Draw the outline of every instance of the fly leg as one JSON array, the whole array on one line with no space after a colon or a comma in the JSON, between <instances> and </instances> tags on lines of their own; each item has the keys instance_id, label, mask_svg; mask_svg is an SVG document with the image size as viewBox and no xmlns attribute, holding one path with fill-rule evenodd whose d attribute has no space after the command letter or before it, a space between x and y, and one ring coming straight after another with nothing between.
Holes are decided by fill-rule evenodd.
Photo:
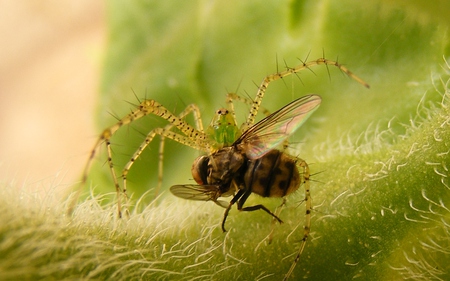
<instances>
[{"instance_id":1,"label":"fly leg","mask_svg":"<svg viewBox=\"0 0 450 281\"><path fill-rule=\"evenodd\" d=\"M229 204L224 213L224 215L221 227L222 227L223 232L226 232L225 225L226 220L229 212L232 206L233 205L242 197L245 191L246 190L240 189L239 190L235 196L232 199Z\"/></svg>"},{"instance_id":2,"label":"fly leg","mask_svg":"<svg viewBox=\"0 0 450 281\"><path fill-rule=\"evenodd\" d=\"M278 216L271 212L268 208L263 205L260 204L252 206L244 207L243 206L243 205L249 196L252 192L251 190L246 190L242 197L239 199L238 204L237 206L239 211L248 211L263 210L269 214L280 223L284 223L283 222Z\"/></svg>"},{"instance_id":3,"label":"fly leg","mask_svg":"<svg viewBox=\"0 0 450 281\"><path fill-rule=\"evenodd\" d=\"M276 215L263 205L259 204L253 206L243 207L243 205L249 196L252 192L253 191L249 190L240 189L230 202L229 206L227 207L225 211L224 216L222 223L222 228L223 232L226 232L225 226L225 222L228 215L229 211L234 204L238 201L238 202L237 206L239 211L248 211L263 210L269 214L280 223L284 222Z\"/></svg>"},{"instance_id":4,"label":"fly leg","mask_svg":"<svg viewBox=\"0 0 450 281\"><path fill-rule=\"evenodd\" d=\"M267 208L263 205L260 204L252 206L246 207L239 209L239 203L238 205L238 210L243 211L253 211L262 209L263 210L269 214L280 223L283 223L283 221L279 218Z\"/></svg>"},{"instance_id":5,"label":"fly leg","mask_svg":"<svg viewBox=\"0 0 450 281\"><path fill-rule=\"evenodd\" d=\"M271 243L273 238L273 234L275 230L275 228L276 218L274 217L272 221L271 228L271 230L267 238L269 244ZM286 203L286 200L283 196L283 200L281 204L276 208L275 213L276 217L280 217L279 216L282 210Z\"/></svg>"}]
</instances>

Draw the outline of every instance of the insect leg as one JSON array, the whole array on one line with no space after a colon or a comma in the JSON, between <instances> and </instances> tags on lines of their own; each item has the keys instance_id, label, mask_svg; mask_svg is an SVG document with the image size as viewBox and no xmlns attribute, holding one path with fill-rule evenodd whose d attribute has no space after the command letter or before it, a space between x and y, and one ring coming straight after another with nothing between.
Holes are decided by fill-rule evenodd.
<instances>
[{"instance_id":1,"label":"insect leg","mask_svg":"<svg viewBox=\"0 0 450 281\"><path fill-rule=\"evenodd\" d=\"M309 168L307 164L304 160L300 160L299 166L303 168L303 181L302 183L304 187L305 193L305 199L304 197L305 205L305 216L304 231L299 250L296 257L293 262L289 270L283 279L285 281L289 278L293 271L296 265L299 261L302 253L306 245L306 242L309 236L310 231L311 227L311 221L312 201L310 193L310 173Z\"/></svg>"},{"instance_id":2,"label":"insect leg","mask_svg":"<svg viewBox=\"0 0 450 281\"><path fill-rule=\"evenodd\" d=\"M267 236L259 243L255 249L255 251L259 248L262 243L267 240L268 244L272 244L271 243L273 239L273 234L275 230L275 225L277 221L277 219L273 217L272 216L271 229L271 230ZM274 212L277 217L279 217L283 207L285 206L286 202L286 200L284 196L281 204L276 208L275 212Z\"/></svg>"},{"instance_id":3,"label":"insect leg","mask_svg":"<svg viewBox=\"0 0 450 281\"><path fill-rule=\"evenodd\" d=\"M110 171L113 178L115 189L119 198L121 191L116 175L112 159L112 155L111 144L110 140L115 131L117 131L122 125L121 121L111 127L104 130L96 142L94 147L91 151L88 159L83 171L81 183L70 202L68 208L68 214L71 215L80 196L82 188L87 182L88 174L91 164L95 156L97 150L103 142L105 143L107 150L107 160ZM120 199L118 205L118 216L122 218Z\"/></svg>"},{"instance_id":4,"label":"insect leg","mask_svg":"<svg viewBox=\"0 0 450 281\"><path fill-rule=\"evenodd\" d=\"M234 109L234 105L233 100L237 100L238 101L246 104L250 106L254 105L253 104L253 100L250 99L245 97L240 96L234 93L229 93L228 92L226 101L228 105L228 111L233 113L232 114L236 124L237 124L236 121ZM259 111L261 111L263 115L267 117L271 115L271 112L263 106L259 106L258 112ZM281 149L285 150L289 145L289 143L288 139L287 139L283 141L283 144ZM245 127L246 123L243 123L242 126Z\"/></svg>"},{"instance_id":5,"label":"insect leg","mask_svg":"<svg viewBox=\"0 0 450 281\"><path fill-rule=\"evenodd\" d=\"M196 129L187 123L181 118L173 114L167 109L157 102L153 100L143 100L136 109L121 119L114 125L104 130L98 139L94 147L91 151L90 155L83 171L83 174L80 186L69 204L68 213L71 214L79 197L83 186L86 184L89 170L92 162L98 149L102 143L105 143L107 148L108 163L113 179L116 190L120 196L121 189L118 183L112 159L112 155L110 139L115 133L118 130L123 126L131 123L138 119L150 114L153 114L167 120L181 131L191 143L195 143L196 147L201 147L201 150L210 151L211 149L206 141L206 136L203 131L202 125L198 125L200 122L198 117L196 120L198 129ZM121 217L121 208L119 202L118 209L119 217Z\"/></svg>"},{"instance_id":6,"label":"insect leg","mask_svg":"<svg viewBox=\"0 0 450 281\"><path fill-rule=\"evenodd\" d=\"M325 58L319 58L319 59L307 62L303 62L299 65L293 68L289 67L286 70L269 75L265 77L258 88L257 94L254 100L245 124L243 126L242 130L244 131L248 129L255 121L256 114L258 113L262 100L267 89L270 83L283 78L290 75L294 74L317 65L329 65L337 67L339 69L352 79L366 87L369 88L369 85L363 80L354 74L348 69L340 63L336 61L329 60Z\"/></svg>"},{"instance_id":7,"label":"insect leg","mask_svg":"<svg viewBox=\"0 0 450 281\"><path fill-rule=\"evenodd\" d=\"M226 101L228 105L228 110L232 113L235 120L236 121L235 115L234 106L233 100L236 101L252 106L253 102L253 100L249 99L250 98L240 96L235 93L228 93L226 99ZM261 106L259 108L259 111L261 111L263 115L268 116L272 113L267 109Z\"/></svg>"},{"instance_id":8,"label":"insect leg","mask_svg":"<svg viewBox=\"0 0 450 281\"><path fill-rule=\"evenodd\" d=\"M142 143L125 166L122 172L123 186L123 193L125 194L127 190L127 177L128 173L132 166L156 135L160 135L162 139L168 138L173 140L179 143L195 148L199 150L204 150L204 148L200 147L191 139L185 136L170 131L171 127L170 126L168 131L165 126L165 128L158 128L154 129L150 132ZM162 151L164 147L163 143L159 151L160 155L162 155ZM162 167L160 167L158 172L162 173ZM160 162L159 165L163 165ZM154 191L157 192L158 190ZM159 188L159 182L158 185Z\"/></svg>"},{"instance_id":9,"label":"insect leg","mask_svg":"<svg viewBox=\"0 0 450 281\"><path fill-rule=\"evenodd\" d=\"M251 99L244 97L238 95L234 93L228 93L227 96L226 101L228 105L228 109L230 113L231 112L235 122L237 125L235 115L233 99L238 101L246 104L250 106L252 106L253 102ZM267 116L272 115L270 111L264 107L260 106L258 110L262 112L263 115ZM287 148L289 144L287 138L283 143L282 149L286 149Z\"/></svg>"},{"instance_id":10,"label":"insect leg","mask_svg":"<svg viewBox=\"0 0 450 281\"><path fill-rule=\"evenodd\" d=\"M271 226L271 230L268 236L268 241L269 245L271 243L273 238L273 234L275 229L276 218L273 218ZM280 217L278 216L280 215L282 210L286 203L286 198L284 197L283 196L282 203L276 208L275 213L276 217Z\"/></svg>"},{"instance_id":11,"label":"insect leg","mask_svg":"<svg viewBox=\"0 0 450 281\"><path fill-rule=\"evenodd\" d=\"M263 205L259 204L257 205L246 207L237 210L244 211L253 211L262 209L263 210L269 214L280 223L282 223L284 222L267 208Z\"/></svg>"},{"instance_id":12,"label":"insect leg","mask_svg":"<svg viewBox=\"0 0 450 281\"><path fill-rule=\"evenodd\" d=\"M235 196L232 199L229 204L224 213L224 215L221 227L222 227L223 232L226 232L225 225L226 220L229 212L232 206L233 205L244 195L245 191L246 190L240 189L239 190ZM248 195L247 196L248 198Z\"/></svg>"},{"instance_id":13,"label":"insect leg","mask_svg":"<svg viewBox=\"0 0 450 281\"><path fill-rule=\"evenodd\" d=\"M201 119L200 110L197 105L193 104L189 104L178 116L178 118L183 119L189 114L192 113L194 117L196 129L201 132L204 132L202 120ZM161 188L163 179L163 160L165 141L165 136L160 134L160 143L158 155L158 182L157 186L155 190L154 197L156 198ZM170 123L164 127L164 130L167 131L171 130L176 124ZM124 192L126 192L126 188L124 186Z\"/></svg>"},{"instance_id":14,"label":"insect leg","mask_svg":"<svg viewBox=\"0 0 450 281\"><path fill-rule=\"evenodd\" d=\"M266 207L265 206L260 204L252 206L244 207L243 206L243 205L249 196L252 192L251 190L247 190L239 200L237 206L239 211L248 211L263 210L269 214L280 223L283 223L283 221L279 218Z\"/></svg>"}]
</instances>

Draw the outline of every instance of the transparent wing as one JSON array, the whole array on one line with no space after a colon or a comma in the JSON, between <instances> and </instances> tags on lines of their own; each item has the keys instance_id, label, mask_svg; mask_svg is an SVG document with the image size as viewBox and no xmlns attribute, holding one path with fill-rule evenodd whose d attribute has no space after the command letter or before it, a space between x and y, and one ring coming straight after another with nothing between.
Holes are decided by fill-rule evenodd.
<instances>
[{"instance_id":1,"label":"transparent wing","mask_svg":"<svg viewBox=\"0 0 450 281\"><path fill-rule=\"evenodd\" d=\"M191 200L204 201L214 200L219 196L217 196L220 192L219 187L215 185L175 185L170 188L171 193L176 196L185 199Z\"/></svg>"},{"instance_id":2,"label":"transparent wing","mask_svg":"<svg viewBox=\"0 0 450 281\"><path fill-rule=\"evenodd\" d=\"M300 98L292 102L258 122L243 133L239 139L234 143L237 145L244 151L249 159L257 159L261 157L288 137L302 125L313 112L317 109L321 102L320 96L316 95L309 95Z\"/></svg>"},{"instance_id":3,"label":"transparent wing","mask_svg":"<svg viewBox=\"0 0 450 281\"><path fill-rule=\"evenodd\" d=\"M171 193L176 196L184 199L200 201L212 201L218 205L225 208L228 207L229 203L216 199L222 195L218 185L191 185L185 184L187 185L175 185L170 188Z\"/></svg>"}]
</instances>

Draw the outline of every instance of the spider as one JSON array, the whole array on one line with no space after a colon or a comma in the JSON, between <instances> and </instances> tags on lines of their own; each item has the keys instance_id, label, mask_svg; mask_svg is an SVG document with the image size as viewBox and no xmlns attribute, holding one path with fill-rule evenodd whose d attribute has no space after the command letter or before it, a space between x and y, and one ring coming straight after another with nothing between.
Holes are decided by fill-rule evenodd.
<instances>
[{"instance_id":1,"label":"spider","mask_svg":"<svg viewBox=\"0 0 450 281\"><path fill-rule=\"evenodd\" d=\"M191 104L177 115L171 112L157 101L149 99L141 102L137 108L101 133L91 153L83 173L82 184L86 183L90 165L99 147L104 143L107 151L107 161L117 194L117 205L119 217L122 216L121 196L126 198L127 186L127 176L134 163L156 136L160 136L157 193L162 183L164 143L166 138L206 153L194 161L191 171L196 184L183 184L172 186L170 190L175 195L185 199L205 201L212 201L225 209L222 225L222 229L225 233L225 223L230 209L236 202L238 210L245 211L263 210L276 220L282 222L278 216L262 205L244 207L245 202L252 192L265 197L284 197L296 191L300 186L304 187L305 218L303 235L298 253L288 272L285 276L285 280L289 278L299 260L304 249L310 232L312 205L310 191L310 173L308 165L304 160L292 156L277 148L286 143L289 136L302 125L321 103L321 98L317 95L308 95L297 99L271 114L261 107L261 102L270 83L314 66L318 65L335 66L351 78L368 88L368 84L338 62L322 58L315 60L304 62L295 67L286 67L286 70L266 76L262 81L253 100L229 93L226 98L227 108L219 109L209 127L204 129L198 106ZM121 172L122 184L121 188L114 166L110 140L119 128L151 114L158 116L168 121L167 125L150 131ZM250 111L244 123L238 128L234 108L234 100L250 105ZM264 110L265 118L255 124L255 117L260 110ZM195 124L191 125L184 120L190 114L194 115ZM219 197L233 196L230 202L219 200Z\"/></svg>"}]
</instances>

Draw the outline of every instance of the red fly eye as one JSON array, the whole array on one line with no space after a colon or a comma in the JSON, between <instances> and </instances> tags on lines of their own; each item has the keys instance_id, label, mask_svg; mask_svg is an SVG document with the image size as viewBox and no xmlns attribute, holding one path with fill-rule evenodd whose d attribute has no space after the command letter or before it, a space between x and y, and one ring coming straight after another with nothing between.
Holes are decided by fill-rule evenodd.
<instances>
[{"instance_id":1,"label":"red fly eye","mask_svg":"<svg viewBox=\"0 0 450 281\"><path fill-rule=\"evenodd\" d=\"M194 180L200 185L206 185L207 183L208 166L209 158L206 156L201 156L197 158L196 158L191 168L191 172Z\"/></svg>"}]
</instances>

